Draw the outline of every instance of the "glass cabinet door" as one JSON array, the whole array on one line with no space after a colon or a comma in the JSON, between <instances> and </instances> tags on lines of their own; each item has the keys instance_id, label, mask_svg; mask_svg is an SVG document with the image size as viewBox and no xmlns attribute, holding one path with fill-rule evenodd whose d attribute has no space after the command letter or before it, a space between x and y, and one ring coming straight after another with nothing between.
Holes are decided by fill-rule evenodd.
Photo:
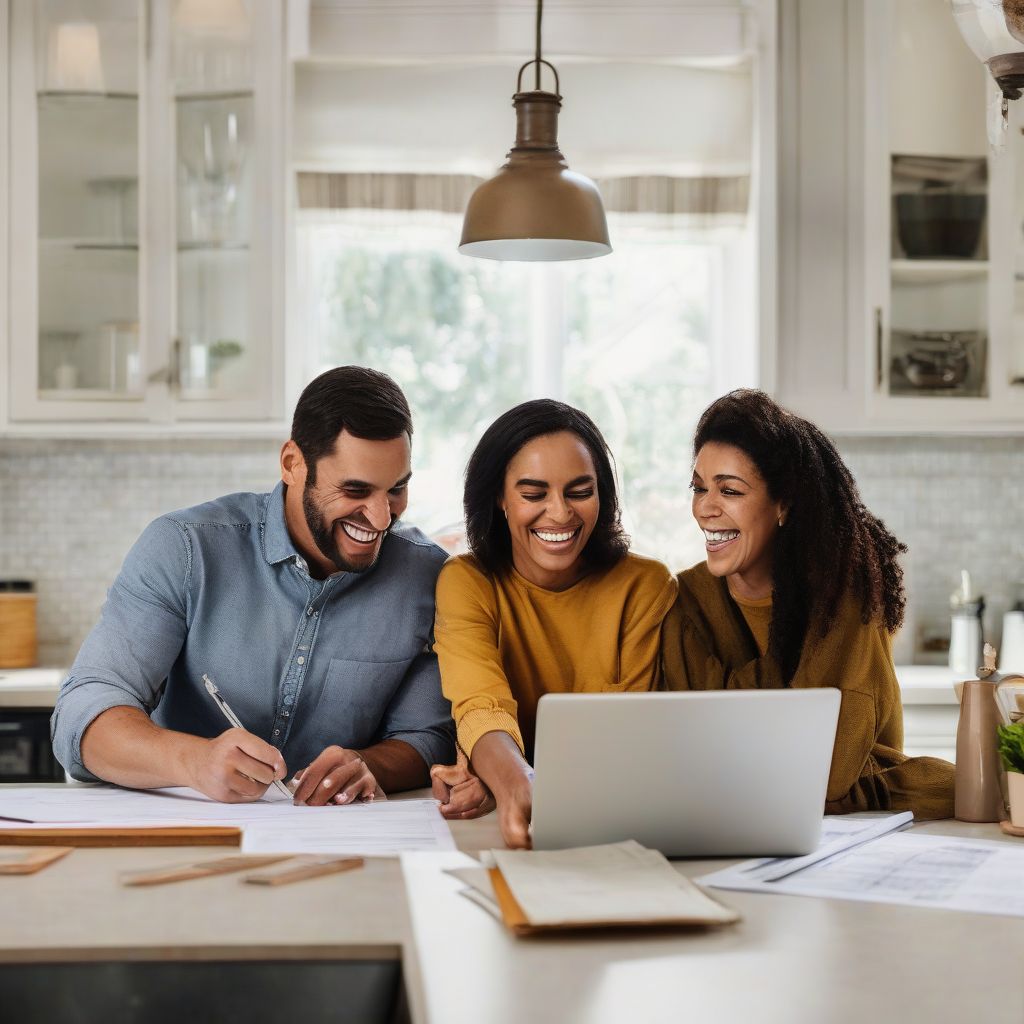
<instances>
[{"instance_id":1,"label":"glass cabinet door","mask_svg":"<svg viewBox=\"0 0 1024 1024\"><path fill-rule=\"evenodd\" d=\"M13 239L34 238L36 350L28 393L11 396L48 405L71 402L138 403L143 397L144 377L139 324L140 37L141 25L137 0L110 0L85 6L72 0L47 0L15 9L34 43L31 79L24 75L25 94L31 88L30 108L21 99L20 113L33 128L35 158L33 202L14 204ZM15 346L25 346L27 339L15 332Z\"/></svg>"},{"instance_id":2,"label":"glass cabinet door","mask_svg":"<svg viewBox=\"0 0 1024 1024\"><path fill-rule=\"evenodd\" d=\"M280 416L280 338L283 328L280 224L284 215L284 4L269 0L11 0L11 235L21 249L10 260L11 330L11 420L257 420Z\"/></svg>"},{"instance_id":3,"label":"glass cabinet door","mask_svg":"<svg viewBox=\"0 0 1024 1024\"><path fill-rule=\"evenodd\" d=\"M255 72L266 17L250 0L182 0L172 9L171 34L174 121L176 236L175 299L178 418L217 416L225 409L244 416L246 407L256 408L266 391L269 341L266 284L267 248L256 218L257 196L263 191L268 161L260 150L258 96Z\"/></svg>"}]
</instances>

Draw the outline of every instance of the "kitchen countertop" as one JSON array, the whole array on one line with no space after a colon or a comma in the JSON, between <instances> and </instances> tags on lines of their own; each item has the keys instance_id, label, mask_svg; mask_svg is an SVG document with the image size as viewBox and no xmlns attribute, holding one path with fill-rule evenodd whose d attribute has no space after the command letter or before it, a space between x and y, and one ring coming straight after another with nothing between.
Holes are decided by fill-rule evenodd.
<instances>
[{"instance_id":1,"label":"kitchen countertop","mask_svg":"<svg viewBox=\"0 0 1024 1024\"><path fill-rule=\"evenodd\" d=\"M62 681L66 673L66 669L52 668L32 668L30 669L0 669L0 708L53 708Z\"/></svg>"},{"instance_id":2,"label":"kitchen countertop","mask_svg":"<svg viewBox=\"0 0 1024 1024\"><path fill-rule=\"evenodd\" d=\"M0 707L52 707L67 669L57 668L33 668L29 669L0 669ZM951 684L959 678L957 673L945 666L897 665L896 670L904 704L953 705L957 703Z\"/></svg>"},{"instance_id":3,"label":"kitchen countertop","mask_svg":"<svg viewBox=\"0 0 1024 1024\"><path fill-rule=\"evenodd\" d=\"M904 705L925 704L931 705L944 704L954 705L958 703L953 687L954 682L959 681L962 675L944 665L897 665L895 669Z\"/></svg>"},{"instance_id":4,"label":"kitchen countertop","mask_svg":"<svg viewBox=\"0 0 1024 1024\"><path fill-rule=\"evenodd\" d=\"M26 971L34 966L86 964L94 974L116 963L208 963L204 983L214 986L229 963L400 963L408 1006L390 1019L423 1024L506 1024L526 1020L603 1024L629 1019L662 1024L688 1019L777 1024L808 1020L852 1024L879 1017L946 1024L982 1016L988 1024L1020 1022L1024 983L1019 967L1024 919L880 904L731 892L719 896L744 915L738 926L714 930L652 931L515 939L497 922L454 892L458 885L435 869L403 874L396 859L372 860L361 870L278 889L244 886L234 874L154 888L129 889L120 884L120 872L222 857L225 852L206 848L82 849L34 876L0 878L6 900L0 923L0 968ZM501 844L495 814L473 821L451 823L458 849L471 853ZM915 831L1013 842L992 826L948 821L917 825ZM725 865L722 861L675 861L677 871L692 877ZM52 969L50 984L69 985L67 977Z\"/></svg>"},{"instance_id":5,"label":"kitchen countertop","mask_svg":"<svg viewBox=\"0 0 1024 1024\"><path fill-rule=\"evenodd\" d=\"M955 739L958 715L958 707L952 685L959 675L946 666L896 665L904 709L904 748L910 756L931 755L955 761ZM57 668L36 668L19 670L0 670L0 711L17 708L43 710L53 707L66 670Z\"/></svg>"}]
</instances>

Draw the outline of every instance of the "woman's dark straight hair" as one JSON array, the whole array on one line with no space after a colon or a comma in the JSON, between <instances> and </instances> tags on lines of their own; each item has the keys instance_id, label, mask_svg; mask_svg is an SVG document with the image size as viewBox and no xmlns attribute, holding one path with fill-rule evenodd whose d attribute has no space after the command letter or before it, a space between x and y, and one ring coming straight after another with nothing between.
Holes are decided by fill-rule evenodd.
<instances>
[{"instance_id":1,"label":"woman's dark straight hair","mask_svg":"<svg viewBox=\"0 0 1024 1024\"><path fill-rule=\"evenodd\" d=\"M391 377L377 370L356 366L338 366L322 373L307 385L296 404L292 422L291 437L301 451L308 469L307 486L314 486L316 482L316 465L320 458L333 452L338 437L344 429L357 438L369 440L392 440L406 434L411 439L413 431L411 413L404 393Z\"/></svg>"},{"instance_id":2,"label":"woman's dark straight hair","mask_svg":"<svg viewBox=\"0 0 1024 1024\"><path fill-rule=\"evenodd\" d=\"M863 623L879 620L891 633L901 625L906 601L899 555L908 550L863 503L853 476L832 442L817 426L777 405L765 392L742 388L721 397L704 411L696 429L693 448L694 460L705 443L716 442L737 447L751 459L766 484L771 498L786 508L783 525L775 531L772 564L773 601L768 647L788 685L796 671L806 640L825 635L834 624L843 599L851 595L859 606Z\"/></svg>"},{"instance_id":3,"label":"woman's dark straight hair","mask_svg":"<svg viewBox=\"0 0 1024 1024\"><path fill-rule=\"evenodd\" d=\"M487 428L469 459L465 476L464 505L467 535L470 550L485 571L495 575L506 571L512 566L512 552L509 528L497 504L504 490L506 469L517 452L533 438L561 432L573 433L584 443L594 463L600 509L595 527L583 551L583 557L591 568L604 568L616 564L628 550L629 539L624 532L611 453L598 428L586 414L566 404L550 399L539 399L523 403L505 412Z\"/></svg>"}]
</instances>

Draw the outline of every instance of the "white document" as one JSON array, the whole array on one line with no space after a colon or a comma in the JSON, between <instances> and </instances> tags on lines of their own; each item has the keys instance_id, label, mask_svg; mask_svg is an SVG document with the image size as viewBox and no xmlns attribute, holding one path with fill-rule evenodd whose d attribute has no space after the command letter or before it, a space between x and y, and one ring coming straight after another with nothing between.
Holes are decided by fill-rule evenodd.
<instances>
[{"instance_id":1,"label":"white document","mask_svg":"<svg viewBox=\"0 0 1024 1024\"><path fill-rule=\"evenodd\" d=\"M503 919L491 881L488 868L482 865L476 867L454 868L445 869L446 873L451 875L464 883L466 887L458 891L461 895L480 906L499 920Z\"/></svg>"},{"instance_id":2,"label":"white document","mask_svg":"<svg viewBox=\"0 0 1024 1024\"><path fill-rule=\"evenodd\" d=\"M325 811L331 808L296 807L273 789L268 790L267 797L252 803L227 804L214 801L192 789L133 790L112 786L68 786L50 789L14 786L0 787L0 818L16 820L12 827L24 827L25 822L50 826L64 822L80 826L114 827L160 825L167 826L237 824L252 820L267 819L280 820L297 814Z\"/></svg>"},{"instance_id":3,"label":"white document","mask_svg":"<svg viewBox=\"0 0 1024 1024\"><path fill-rule=\"evenodd\" d=\"M328 814L313 814L291 819L286 823L250 823L243 828L241 853L296 853L343 854L388 856L406 852L438 852L455 850L455 844L446 820L442 817L434 800L397 800L330 807Z\"/></svg>"},{"instance_id":4,"label":"white document","mask_svg":"<svg viewBox=\"0 0 1024 1024\"><path fill-rule=\"evenodd\" d=\"M864 817L826 816L823 822L821 836L818 846L812 853L797 857L769 858L745 862L744 872L761 881L776 881L843 851L873 840L888 833L910 827L913 823L913 813L908 811L889 815Z\"/></svg>"},{"instance_id":5,"label":"white document","mask_svg":"<svg viewBox=\"0 0 1024 1024\"><path fill-rule=\"evenodd\" d=\"M1024 890L1019 882L1024 876L1024 845L997 841L975 840L909 833L895 833L876 839L773 881L760 879L749 861L700 878L699 883L718 888L901 904L1013 916L1024 916Z\"/></svg>"},{"instance_id":6,"label":"white document","mask_svg":"<svg viewBox=\"0 0 1024 1024\"><path fill-rule=\"evenodd\" d=\"M251 803L229 804L216 802L193 790L184 788L139 791L107 786L72 786L50 789L10 786L0 787L0 829L23 829L35 826L51 829L228 826L243 830L242 852L347 853L366 855L392 855L405 851L446 851L455 849L450 830L433 800L396 800L320 807L296 806L271 789L265 798Z\"/></svg>"}]
</instances>

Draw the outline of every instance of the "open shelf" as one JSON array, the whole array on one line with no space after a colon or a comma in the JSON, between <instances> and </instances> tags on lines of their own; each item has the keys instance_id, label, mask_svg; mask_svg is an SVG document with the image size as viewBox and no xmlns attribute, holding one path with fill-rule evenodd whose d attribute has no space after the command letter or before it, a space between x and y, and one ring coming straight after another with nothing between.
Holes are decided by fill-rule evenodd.
<instances>
[{"instance_id":1,"label":"open shelf","mask_svg":"<svg viewBox=\"0 0 1024 1024\"><path fill-rule=\"evenodd\" d=\"M136 393L121 391L114 391L107 389L83 388L73 389L39 389L38 393L40 400L65 402L70 401L115 401L119 402L130 401L141 401L144 396L140 391Z\"/></svg>"},{"instance_id":2,"label":"open shelf","mask_svg":"<svg viewBox=\"0 0 1024 1024\"><path fill-rule=\"evenodd\" d=\"M894 282L910 284L931 284L986 276L990 263L986 260L930 259L908 259L904 258L891 260L891 274Z\"/></svg>"},{"instance_id":3,"label":"open shelf","mask_svg":"<svg viewBox=\"0 0 1024 1024\"><path fill-rule=\"evenodd\" d=\"M80 251L125 252L139 252L139 241L111 240L99 238L66 238L44 237L39 240L40 246L45 249Z\"/></svg>"},{"instance_id":4,"label":"open shelf","mask_svg":"<svg viewBox=\"0 0 1024 1024\"><path fill-rule=\"evenodd\" d=\"M177 247L179 252L245 252L249 251L249 244L245 242L188 242L180 242Z\"/></svg>"}]
</instances>

